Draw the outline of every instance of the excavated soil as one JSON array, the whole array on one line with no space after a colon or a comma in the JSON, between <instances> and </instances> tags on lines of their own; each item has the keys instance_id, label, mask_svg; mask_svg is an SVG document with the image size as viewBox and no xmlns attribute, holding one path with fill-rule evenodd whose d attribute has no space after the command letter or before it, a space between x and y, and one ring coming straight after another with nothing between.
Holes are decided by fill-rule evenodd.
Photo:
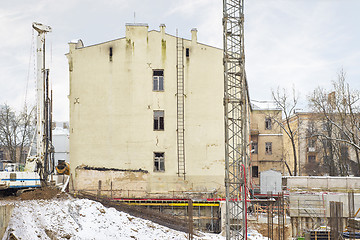
<instances>
[{"instance_id":1,"label":"excavated soil","mask_svg":"<svg viewBox=\"0 0 360 240\"><path fill-rule=\"evenodd\" d=\"M0 194L0 201L1 199L8 200L35 200L42 199L47 200L55 198L67 198L68 196L67 194L54 187L50 187L46 186L41 188L31 189L19 190L16 194L12 192L5 192L5 191Z\"/></svg>"},{"instance_id":2,"label":"excavated soil","mask_svg":"<svg viewBox=\"0 0 360 240\"><path fill-rule=\"evenodd\" d=\"M46 200L54 198L62 198L67 196L67 195L59 190L59 189L51 187L41 187L43 188L38 188L34 190L28 191L26 191L20 194L19 198L22 200L29 200L42 199Z\"/></svg>"},{"instance_id":3,"label":"excavated soil","mask_svg":"<svg viewBox=\"0 0 360 240\"><path fill-rule=\"evenodd\" d=\"M248 225L250 228L256 230L260 233L265 237L269 237L268 231L268 227L267 223L251 222L249 222ZM283 239L291 239L291 232L290 225L286 225L285 228L285 238ZM275 239L278 238L278 231L277 224L274 224L273 229L273 236Z\"/></svg>"}]
</instances>

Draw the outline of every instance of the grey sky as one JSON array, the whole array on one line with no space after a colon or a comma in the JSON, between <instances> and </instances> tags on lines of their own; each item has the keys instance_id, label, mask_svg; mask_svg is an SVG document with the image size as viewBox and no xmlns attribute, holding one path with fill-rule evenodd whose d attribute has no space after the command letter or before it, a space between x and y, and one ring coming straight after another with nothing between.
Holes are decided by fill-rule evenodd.
<instances>
[{"instance_id":1,"label":"grey sky","mask_svg":"<svg viewBox=\"0 0 360 240\"><path fill-rule=\"evenodd\" d=\"M35 99L34 74L34 48L35 40L31 26L33 20L53 27L53 32L47 35L48 58L54 96L54 119L60 121L68 119L68 69L65 54L68 50L69 40L81 38L86 46L122 37L125 33L125 23L134 21L134 11L136 22L149 23L149 29L157 29L161 23L165 23L167 32L175 35L177 27L181 37L190 38L190 30L194 27L198 29L198 42L222 48L222 1L218 0L141 0L124 1L120 0L90 1L82 0L17 0L15 1L2 1L0 9L0 76L1 86L0 103L6 103L19 109L24 103L27 84L27 101L33 104ZM360 49L359 16L360 1L356 0L245 0L245 35L246 69L252 99L271 100L271 89L275 89L279 86L289 88L294 86L304 100L308 93L318 86L329 88L341 68L347 72L348 80L353 88L360 89Z\"/></svg>"}]
</instances>

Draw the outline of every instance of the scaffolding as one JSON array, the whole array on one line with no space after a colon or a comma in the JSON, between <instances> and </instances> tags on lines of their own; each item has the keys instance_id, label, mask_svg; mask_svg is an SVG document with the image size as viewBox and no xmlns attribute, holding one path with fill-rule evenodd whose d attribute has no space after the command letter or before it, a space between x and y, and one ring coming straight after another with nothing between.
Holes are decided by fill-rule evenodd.
<instances>
[{"instance_id":1,"label":"scaffolding","mask_svg":"<svg viewBox=\"0 0 360 240\"><path fill-rule=\"evenodd\" d=\"M223 27L224 49L223 59L224 61L224 98L225 132L225 177L226 199L226 239L247 239L247 222L246 191L246 177L248 166L248 149L249 134L248 130L249 122L249 105L245 71L244 36L244 0L223 0Z\"/></svg>"},{"instance_id":2,"label":"scaffolding","mask_svg":"<svg viewBox=\"0 0 360 240\"><path fill-rule=\"evenodd\" d=\"M184 123L184 49L183 38L179 38L177 32L177 39L176 37L177 45L176 44L177 52L177 66L176 64L177 70L177 92L176 97L177 95L177 148L178 166L178 170L177 174L185 180L185 147L184 130L185 132Z\"/></svg>"}]
</instances>

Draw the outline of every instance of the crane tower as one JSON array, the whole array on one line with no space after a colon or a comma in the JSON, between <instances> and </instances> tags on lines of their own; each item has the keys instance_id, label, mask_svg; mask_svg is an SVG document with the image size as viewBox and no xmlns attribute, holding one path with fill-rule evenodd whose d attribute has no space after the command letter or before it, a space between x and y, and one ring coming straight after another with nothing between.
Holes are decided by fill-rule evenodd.
<instances>
[{"instance_id":1,"label":"crane tower","mask_svg":"<svg viewBox=\"0 0 360 240\"><path fill-rule=\"evenodd\" d=\"M246 176L248 172L248 162L249 153L248 149L249 137L249 102L245 71L244 34L244 0L223 0L223 31L224 51L223 55L224 65L224 100L225 134L225 177L226 199L226 239L247 239L247 225Z\"/></svg>"}]
</instances>

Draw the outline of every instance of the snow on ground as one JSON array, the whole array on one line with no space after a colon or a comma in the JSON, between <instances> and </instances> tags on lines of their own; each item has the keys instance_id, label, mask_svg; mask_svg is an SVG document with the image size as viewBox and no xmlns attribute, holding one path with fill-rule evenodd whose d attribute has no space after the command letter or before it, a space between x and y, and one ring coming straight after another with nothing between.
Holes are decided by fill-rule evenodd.
<instances>
[{"instance_id":1,"label":"snow on ground","mask_svg":"<svg viewBox=\"0 0 360 240\"><path fill-rule=\"evenodd\" d=\"M262 236L262 235L255 230L249 229L248 232L248 239L251 240L270 240L270 238Z\"/></svg>"},{"instance_id":2,"label":"snow on ground","mask_svg":"<svg viewBox=\"0 0 360 240\"><path fill-rule=\"evenodd\" d=\"M55 199L51 200L33 200L11 201L1 201L0 205L9 204L15 205L10 222L3 240L5 240L8 233L13 232L18 239L26 240L29 239L44 239L99 240L109 240L128 239L135 240L188 239L187 234L182 232L173 230L144 219L134 217L124 212L120 212L113 208L108 208L97 202L85 199ZM226 238L218 234L201 233L199 237L193 236L197 240L223 240ZM250 231L248 235L250 239L268 239L263 237L255 231Z\"/></svg>"}]
</instances>

